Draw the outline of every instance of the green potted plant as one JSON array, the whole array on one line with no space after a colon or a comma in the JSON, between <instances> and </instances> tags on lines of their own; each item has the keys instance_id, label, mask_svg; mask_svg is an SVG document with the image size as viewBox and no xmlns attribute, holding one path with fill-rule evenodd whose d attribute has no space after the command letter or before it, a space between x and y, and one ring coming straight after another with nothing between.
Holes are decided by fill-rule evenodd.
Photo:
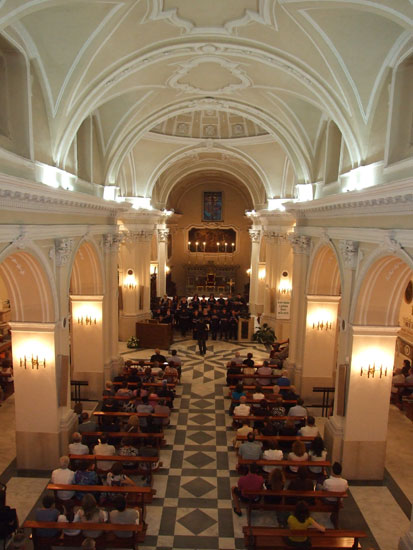
<instances>
[{"instance_id":1,"label":"green potted plant","mask_svg":"<svg viewBox=\"0 0 413 550\"><path fill-rule=\"evenodd\" d=\"M134 349L139 348L139 340L135 337L133 336L129 338L127 342L127 348L129 348Z\"/></svg>"},{"instance_id":2,"label":"green potted plant","mask_svg":"<svg viewBox=\"0 0 413 550\"><path fill-rule=\"evenodd\" d=\"M276 340L275 331L266 323L264 323L261 328L260 326L253 335L253 340L259 343L263 344L267 347L270 347Z\"/></svg>"}]
</instances>

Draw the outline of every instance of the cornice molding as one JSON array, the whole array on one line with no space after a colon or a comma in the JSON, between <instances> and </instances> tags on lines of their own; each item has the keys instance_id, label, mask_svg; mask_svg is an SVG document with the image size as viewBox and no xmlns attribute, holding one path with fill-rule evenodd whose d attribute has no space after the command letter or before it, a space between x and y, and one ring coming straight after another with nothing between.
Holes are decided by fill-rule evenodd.
<instances>
[{"instance_id":1,"label":"cornice molding","mask_svg":"<svg viewBox=\"0 0 413 550\"><path fill-rule=\"evenodd\" d=\"M411 214L413 207L413 178L403 180L388 184L383 184L360 191L354 191L341 194L337 194L312 201L300 203L284 203L286 210L298 219L305 218L353 217L369 215L379 215L384 216L405 214Z\"/></svg>"},{"instance_id":2,"label":"cornice molding","mask_svg":"<svg viewBox=\"0 0 413 550\"><path fill-rule=\"evenodd\" d=\"M82 193L60 189L55 189L40 183L30 182L21 178L0 174L0 210L27 211L27 212L58 213L81 214L89 216L107 216L115 218L131 206L122 204Z\"/></svg>"}]
</instances>

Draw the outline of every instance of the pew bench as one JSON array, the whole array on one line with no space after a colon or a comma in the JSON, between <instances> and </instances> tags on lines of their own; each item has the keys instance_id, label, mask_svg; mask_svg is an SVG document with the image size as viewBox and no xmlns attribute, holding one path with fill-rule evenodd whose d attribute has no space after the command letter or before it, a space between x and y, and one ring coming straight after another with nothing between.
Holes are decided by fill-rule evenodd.
<instances>
[{"instance_id":1,"label":"pew bench","mask_svg":"<svg viewBox=\"0 0 413 550\"><path fill-rule=\"evenodd\" d=\"M272 550L291 550L292 547L286 542L285 537L292 536L306 536L310 538L313 550L352 549L354 550L362 548L358 539L368 537L364 531L352 530L348 530L328 529L323 533L313 529L301 531L291 531L288 529L283 529L267 527L252 527L244 526L243 530L246 547L255 550L261 550L270 548Z\"/></svg>"},{"instance_id":2,"label":"pew bench","mask_svg":"<svg viewBox=\"0 0 413 550\"><path fill-rule=\"evenodd\" d=\"M240 416L234 415L232 420L242 423L254 421L267 421L265 420L274 421L285 421L289 418L294 420L296 422L304 422L307 417L303 416L254 416L256 415Z\"/></svg>"},{"instance_id":3,"label":"pew bench","mask_svg":"<svg viewBox=\"0 0 413 550\"><path fill-rule=\"evenodd\" d=\"M153 439L156 443L157 448L159 448L165 444L164 436L163 432L150 433L142 432L107 432L98 431L94 432L83 432L82 435L87 438L93 438L97 439L103 435L105 435L110 439L118 439L120 440L124 438L126 439L137 440Z\"/></svg>"},{"instance_id":4,"label":"pew bench","mask_svg":"<svg viewBox=\"0 0 413 550\"><path fill-rule=\"evenodd\" d=\"M289 472L287 468L291 466L296 467L321 467L323 475L327 476L325 469L331 466L331 461L309 461L311 460L303 461L294 461L285 459L281 460L268 460L262 459L258 460L244 459L238 457L238 461L237 468L241 467L239 466L255 464L259 466L275 466L282 467L287 477L293 477L297 475L295 473ZM316 477L321 474L314 474L309 471L308 473L309 477ZM265 475L265 472L262 473Z\"/></svg>"},{"instance_id":5,"label":"pew bench","mask_svg":"<svg viewBox=\"0 0 413 550\"><path fill-rule=\"evenodd\" d=\"M46 489L54 492L56 502L64 504L66 501L59 500L59 491L72 491L86 493L97 493L104 497L109 494L122 494L127 498L128 507L140 507L142 511L141 516L141 522L144 523L146 512L145 505L149 504L153 501L153 497L156 493L156 490L150 487L131 486L129 485L125 486L89 485L59 484L49 483ZM101 498L98 503L108 508L113 508L113 501L109 497L102 503ZM81 504L80 500L75 495L72 500L77 504Z\"/></svg>"},{"instance_id":6,"label":"pew bench","mask_svg":"<svg viewBox=\"0 0 413 550\"><path fill-rule=\"evenodd\" d=\"M129 548L135 550L139 541L139 535L145 531L143 524L120 524L79 522L73 523L69 523L49 522L26 520L22 527L32 530L32 537L34 550L49 550L53 547L80 546L85 537L81 534L72 536L63 534L55 537L46 537L39 534L38 529L44 529L75 530L94 530L103 531L102 535L95 539L96 543L96 548L104 550L108 548ZM130 532L130 536L122 538L116 536L114 532Z\"/></svg>"},{"instance_id":7,"label":"pew bench","mask_svg":"<svg viewBox=\"0 0 413 550\"><path fill-rule=\"evenodd\" d=\"M152 387L159 388L163 387L163 383L162 381L160 382L144 382L142 383L142 387ZM138 382L131 382L127 381L127 387L135 388L138 386ZM123 382L116 382L116 381L111 384L116 388L117 387L121 387L123 384ZM174 389L177 385L174 383L167 383L167 387L170 389Z\"/></svg>"},{"instance_id":8,"label":"pew bench","mask_svg":"<svg viewBox=\"0 0 413 550\"><path fill-rule=\"evenodd\" d=\"M100 470L97 466L97 462L107 461L112 462L133 463L134 467L128 467L126 473L142 475L149 475L150 483L152 483L152 476L153 472L159 469L163 465L161 461L159 461L159 457L124 456L114 455L115 456L99 455L76 455L70 454L69 457L71 461L89 461L94 462L96 471L99 473L107 474L107 471ZM142 468L142 464L156 464L156 468L148 470Z\"/></svg>"},{"instance_id":9,"label":"pew bench","mask_svg":"<svg viewBox=\"0 0 413 550\"><path fill-rule=\"evenodd\" d=\"M110 418L113 417L129 418L130 416L147 417L155 418L160 419L169 419L170 415L166 413L140 413L134 412L112 411L96 411L92 414L97 417L99 422L100 423L103 418L106 417Z\"/></svg>"},{"instance_id":10,"label":"pew bench","mask_svg":"<svg viewBox=\"0 0 413 550\"><path fill-rule=\"evenodd\" d=\"M262 497L258 502L251 501L247 502L240 500L240 506L246 506L248 511L248 526L251 526L251 520L252 510L271 510L294 511L296 504L299 500L305 500L308 504L310 511L329 513L336 529L338 528L339 512L343 505L342 499L348 496L347 492L311 491L302 491L284 490L280 491L266 490L259 491L243 491L243 496L254 497ZM264 498L266 496L280 497L280 502L274 503L266 502ZM327 498L334 498L334 501L326 501Z\"/></svg>"}]
</instances>

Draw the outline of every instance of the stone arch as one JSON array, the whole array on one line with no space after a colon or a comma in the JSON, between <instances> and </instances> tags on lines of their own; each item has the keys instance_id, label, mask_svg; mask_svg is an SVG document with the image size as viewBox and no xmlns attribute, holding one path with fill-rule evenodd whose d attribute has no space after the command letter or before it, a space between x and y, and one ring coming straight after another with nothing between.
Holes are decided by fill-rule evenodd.
<instances>
[{"instance_id":1,"label":"stone arch","mask_svg":"<svg viewBox=\"0 0 413 550\"><path fill-rule=\"evenodd\" d=\"M44 323L56 321L56 292L51 283L53 277L37 253L29 249L21 250L14 247L9 247L0 256L0 274L7 289L10 301L12 321L23 322L40 322Z\"/></svg>"},{"instance_id":2,"label":"stone arch","mask_svg":"<svg viewBox=\"0 0 413 550\"><path fill-rule=\"evenodd\" d=\"M378 257L374 254L361 274L358 291L353 304L353 324L364 326L397 326L399 322L399 313L402 296L408 282L412 275L413 269L413 260L401 250L398 254L384 251Z\"/></svg>"},{"instance_id":3,"label":"stone arch","mask_svg":"<svg viewBox=\"0 0 413 550\"><path fill-rule=\"evenodd\" d=\"M85 240L80 243L74 256L70 278L70 295L102 295L104 286L103 277L103 269L101 257L94 243Z\"/></svg>"},{"instance_id":4,"label":"stone arch","mask_svg":"<svg viewBox=\"0 0 413 550\"><path fill-rule=\"evenodd\" d=\"M309 274L307 284L307 294L316 295L324 295L339 296L341 293L341 278L340 267L336 252L332 245L321 243L315 250L310 261Z\"/></svg>"}]
</instances>

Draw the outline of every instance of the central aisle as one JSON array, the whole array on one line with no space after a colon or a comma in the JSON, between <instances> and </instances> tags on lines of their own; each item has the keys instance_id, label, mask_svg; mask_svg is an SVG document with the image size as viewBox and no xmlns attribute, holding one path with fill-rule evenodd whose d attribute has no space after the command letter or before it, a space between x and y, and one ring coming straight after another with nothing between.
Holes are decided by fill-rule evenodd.
<instances>
[{"instance_id":1,"label":"central aisle","mask_svg":"<svg viewBox=\"0 0 413 550\"><path fill-rule=\"evenodd\" d=\"M234 473L235 464L234 452L229 453L228 445L232 442L233 432L230 428L231 420L226 412L229 402L223 398L228 391L225 385L226 370L225 365L238 349L244 356L249 351L253 351L255 359L266 358L268 354L262 346L229 344L209 341L205 358L198 355L194 341L177 341L173 346L184 360L181 383L177 388L177 398L174 403L174 411L171 416L171 426L166 432L167 447L161 449L162 469L154 475L154 484L157 494L147 513L148 535L142 548L173 549L225 549L244 548L241 526L246 522L245 514L241 519L233 513L230 489L239 477ZM132 352L123 358L148 356L147 350L138 354Z\"/></svg>"}]
</instances>

